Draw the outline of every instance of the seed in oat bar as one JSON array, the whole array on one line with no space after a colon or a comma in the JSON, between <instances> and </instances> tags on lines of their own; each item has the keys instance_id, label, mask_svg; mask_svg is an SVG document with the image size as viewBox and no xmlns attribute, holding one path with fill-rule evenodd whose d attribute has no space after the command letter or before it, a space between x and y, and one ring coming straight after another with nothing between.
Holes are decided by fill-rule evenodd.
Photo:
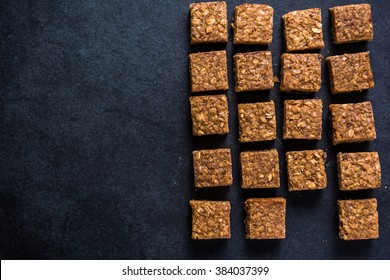
<instances>
[{"instance_id":1,"label":"seed in oat bar","mask_svg":"<svg viewBox=\"0 0 390 280\"><path fill-rule=\"evenodd\" d=\"M317 190L326 188L327 182L326 174L325 169L325 165L326 153L322 150L307 150L303 151L291 151L286 153L287 163L288 186L290 191Z\"/></svg>"},{"instance_id":2,"label":"seed in oat bar","mask_svg":"<svg viewBox=\"0 0 390 280\"><path fill-rule=\"evenodd\" d=\"M227 20L227 7L226 2L208 2L192 3L190 6L191 34L191 44L210 43L224 43L228 41Z\"/></svg>"},{"instance_id":3,"label":"seed in oat bar","mask_svg":"<svg viewBox=\"0 0 390 280\"><path fill-rule=\"evenodd\" d=\"M286 235L285 232L286 199L279 197L274 198L250 198L245 201L245 207L247 215L245 220L246 232L246 239L284 239Z\"/></svg>"},{"instance_id":4,"label":"seed in oat bar","mask_svg":"<svg viewBox=\"0 0 390 280\"><path fill-rule=\"evenodd\" d=\"M203 52L193 53L189 55L191 82L192 87L191 90L193 92L197 92L219 90L228 90L227 64L226 51L212 51L210 52Z\"/></svg>"},{"instance_id":5,"label":"seed in oat bar","mask_svg":"<svg viewBox=\"0 0 390 280\"><path fill-rule=\"evenodd\" d=\"M229 148L219 149L199 150L193 151L193 156L194 176L195 186L200 188L205 187L230 186L233 183L232 168L231 152Z\"/></svg>"},{"instance_id":6,"label":"seed in oat bar","mask_svg":"<svg viewBox=\"0 0 390 280\"><path fill-rule=\"evenodd\" d=\"M289 12L283 16L285 41L286 45L286 51L290 52L308 50L324 48L324 45L322 27L322 23L321 10L318 8L314 8L312 9L302 10Z\"/></svg>"},{"instance_id":7,"label":"seed in oat bar","mask_svg":"<svg viewBox=\"0 0 390 280\"><path fill-rule=\"evenodd\" d=\"M247 151L240 154L241 182L241 188L280 188L280 177L279 164L278 153L276 149L271 150L257 151Z\"/></svg>"},{"instance_id":8,"label":"seed in oat bar","mask_svg":"<svg viewBox=\"0 0 390 280\"><path fill-rule=\"evenodd\" d=\"M342 200L338 200L339 220L339 235L341 239L346 240L378 239L379 235L379 228L377 206L377 201L374 197L370 199Z\"/></svg>"},{"instance_id":9,"label":"seed in oat bar","mask_svg":"<svg viewBox=\"0 0 390 280\"><path fill-rule=\"evenodd\" d=\"M372 17L371 8L370 4L356 4L352 5L340 6L330 8L330 12L332 25L333 37L333 41L335 44L350 43L364 41L371 41L373 38L373 24Z\"/></svg>"},{"instance_id":10,"label":"seed in oat bar","mask_svg":"<svg viewBox=\"0 0 390 280\"><path fill-rule=\"evenodd\" d=\"M346 54L334 56L331 56L326 59L329 71L330 80L331 84L331 90L332 94L338 94L343 93L360 91L370 89L374 87L373 75L370 64L369 52L360 52L362 53Z\"/></svg>"},{"instance_id":11,"label":"seed in oat bar","mask_svg":"<svg viewBox=\"0 0 390 280\"><path fill-rule=\"evenodd\" d=\"M303 99L301 100L285 100L284 105L284 118L283 135L283 139L297 139L320 140L322 136L322 103L321 99Z\"/></svg>"},{"instance_id":12,"label":"seed in oat bar","mask_svg":"<svg viewBox=\"0 0 390 280\"><path fill-rule=\"evenodd\" d=\"M239 141L243 143L246 142L252 142L273 140L276 139L276 127L275 106L273 101L268 102L252 103L238 104L239 133Z\"/></svg>"},{"instance_id":13,"label":"seed in oat bar","mask_svg":"<svg viewBox=\"0 0 390 280\"><path fill-rule=\"evenodd\" d=\"M340 152L337 157L338 167L339 186L340 190L344 191L359 190L372 189L379 188L381 183L381 170L380 165L379 156L377 152L367 152L345 153Z\"/></svg>"},{"instance_id":14,"label":"seed in oat bar","mask_svg":"<svg viewBox=\"0 0 390 280\"><path fill-rule=\"evenodd\" d=\"M273 76L272 59L272 55L270 51L258 51L256 52L238 53L234 55L235 73L236 86L235 87L236 92L250 91L263 90L268 90L272 89L274 85Z\"/></svg>"},{"instance_id":15,"label":"seed in oat bar","mask_svg":"<svg viewBox=\"0 0 390 280\"><path fill-rule=\"evenodd\" d=\"M373 112L371 102L360 102L362 103L338 104L333 104L329 105L333 131L332 132L332 139L333 145L344 143L349 143L371 141L376 139L376 133Z\"/></svg>"},{"instance_id":16,"label":"seed in oat bar","mask_svg":"<svg viewBox=\"0 0 390 280\"><path fill-rule=\"evenodd\" d=\"M321 87L321 69L322 55L318 54L290 54L284 53L281 58L281 77L282 75L280 90L286 92L314 93L319 91Z\"/></svg>"},{"instance_id":17,"label":"seed in oat bar","mask_svg":"<svg viewBox=\"0 0 390 280\"><path fill-rule=\"evenodd\" d=\"M273 25L273 21L274 9L270 6L263 4L242 4L235 7L235 15L233 24L234 34L234 44L245 44L268 45L272 44Z\"/></svg>"},{"instance_id":18,"label":"seed in oat bar","mask_svg":"<svg viewBox=\"0 0 390 280\"><path fill-rule=\"evenodd\" d=\"M229 133L228 120L228 106L227 99L225 95L211 95L207 96L194 96L190 97L191 112L192 122L192 129L193 135L198 136L208 135L213 134L225 134Z\"/></svg>"},{"instance_id":19,"label":"seed in oat bar","mask_svg":"<svg viewBox=\"0 0 390 280\"><path fill-rule=\"evenodd\" d=\"M217 201L195 200L190 200L190 205L192 209L192 239L228 239L231 237L230 228L230 201Z\"/></svg>"}]
</instances>

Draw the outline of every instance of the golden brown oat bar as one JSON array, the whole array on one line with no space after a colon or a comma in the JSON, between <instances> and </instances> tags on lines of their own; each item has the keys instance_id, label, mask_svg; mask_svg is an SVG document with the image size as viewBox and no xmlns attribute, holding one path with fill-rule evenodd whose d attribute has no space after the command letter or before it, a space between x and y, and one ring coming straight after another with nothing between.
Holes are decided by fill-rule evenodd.
<instances>
[{"instance_id":1,"label":"golden brown oat bar","mask_svg":"<svg viewBox=\"0 0 390 280\"><path fill-rule=\"evenodd\" d=\"M247 91L264 90L268 90L272 89L274 85L273 76L272 59L272 55L270 51L259 51L257 52L237 53L234 57L235 71L235 75L236 83L235 90L238 92Z\"/></svg>"},{"instance_id":2,"label":"golden brown oat bar","mask_svg":"<svg viewBox=\"0 0 390 280\"><path fill-rule=\"evenodd\" d=\"M239 131L239 141L243 143L246 142L252 142L272 140L276 139L276 127L275 106L273 101L268 102L253 103L241 104L238 105Z\"/></svg>"},{"instance_id":3,"label":"golden brown oat bar","mask_svg":"<svg viewBox=\"0 0 390 280\"><path fill-rule=\"evenodd\" d=\"M191 200L190 205L192 209L192 239L229 239L231 235L230 232L230 201L215 201L195 200Z\"/></svg>"},{"instance_id":4,"label":"golden brown oat bar","mask_svg":"<svg viewBox=\"0 0 390 280\"><path fill-rule=\"evenodd\" d=\"M381 183L381 171L378 153L376 152L360 152L356 153L339 153L337 157L338 167L339 186L340 190L345 191L355 190L372 189L379 188Z\"/></svg>"},{"instance_id":5,"label":"golden brown oat bar","mask_svg":"<svg viewBox=\"0 0 390 280\"><path fill-rule=\"evenodd\" d=\"M278 153L276 149L271 150L257 151L252 151L242 152L240 155L241 179L241 188L279 188L280 186L279 161L278 157Z\"/></svg>"},{"instance_id":6,"label":"golden brown oat bar","mask_svg":"<svg viewBox=\"0 0 390 280\"><path fill-rule=\"evenodd\" d=\"M217 90L227 90L228 88L227 66L226 51L213 51L209 52L205 52L193 53L189 55L191 82L192 87L191 90L193 92L210 91Z\"/></svg>"},{"instance_id":7,"label":"golden brown oat bar","mask_svg":"<svg viewBox=\"0 0 390 280\"><path fill-rule=\"evenodd\" d=\"M227 7L226 2L202 2L198 3L194 3L190 5L191 31L191 44L208 43L215 43L226 42L228 41L227 24Z\"/></svg>"},{"instance_id":8,"label":"golden brown oat bar","mask_svg":"<svg viewBox=\"0 0 390 280\"><path fill-rule=\"evenodd\" d=\"M247 215L245 222L246 228L246 238L251 239L285 239L285 227L286 205L286 199L279 197L277 198L250 198L245 201L245 207Z\"/></svg>"},{"instance_id":9,"label":"golden brown oat bar","mask_svg":"<svg viewBox=\"0 0 390 280\"><path fill-rule=\"evenodd\" d=\"M209 150L201 150L193 151L194 180L196 187L208 187L225 186L229 186L233 183L231 153L230 149L211 149Z\"/></svg>"},{"instance_id":10,"label":"golden brown oat bar","mask_svg":"<svg viewBox=\"0 0 390 280\"><path fill-rule=\"evenodd\" d=\"M289 12L283 16L285 41L286 43L286 51L288 52L308 50L324 48L324 45L322 27L322 23L321 10L318 8L314 8L312 9L302 10Z\"/></svg>"},{"instance_id":11,"label":"golden brown oat bar","mask_svg":"<svg viewBox=\"0 0 390 280\"><path fill-rule=\"evenodd\" d=\"M196 96L190 97L191 112L192 122L192 129L193 135L198 136L214 134L225 134L229 133L228 120L228 106L227 99L225 95L211 95L209 96Z\"/></svg>"},{"instance_id":12,"label":"golden brown oat bar","mask_svg":"<svg viewBox=\"0 0 390 280\"><path fill-rule=\"evenodd\" d=\"M322 135L322 103L321 99L304 99L302 100L285 100L284 105L284 118L283 135L283 139L299 139L320 140Z\"/></svg>"},{"instance_id":13,"label":"golden brown oat bar","mask_svg":"<svg viewBox=\"0 0 390 280\"><path fill-rule=\"evenodd\" d=\"M325 169L325 165L326 153L322 150L307 150L305 151L292 151L286 153L287 163L288 186L290 191L315 190L322 189L326 188L327 182L326 174Z\"/></svg>"},{"instance_id":14,"label":"golden brown oat bar","mask_svg":"<svg viewBox=\"0 0 390 280\"><path fill-rule=\"evenodd\" d=\"M376 139L376 133L373 112L371 102L360 102L362 103L339 104L332 104L329 106L330 110L333 131L332 132L332 139L333 145L344 143L348 143L370 141Z\"/></svg>"},{"instance_id":15,"label":"golden brown oat bar","mask_svg":"<svg viewBox=\"0 0 390 280\"><path fill-rule=\"evenodd\" d=\"M346 93L349 92L360 91L373 88L374 84L373 75L370 64L369 52L361 52L363 53L347 54L335 56L331 56L326 59L328 66L331 85L331 90L332 94Z\"/></svg>"},{"instance_id":16,"label":"golden brown oat bar","mask_svg":"<svg viewBox=\"0 0 390 280\"><path fill-rule=\"evenodd\" d=\"M371 6L368 4L357 4L351 5L341 6L330 8L330 12L332 24L333 36L333 42L336 44L346 43L350 43L362 41L371 41L373 38L373 26L371 10Z\"/></svg>"},{"instance_id":17,"label":"golden brown oat bar","mask_svg":"<svg viewBox=\"0 0 390 280\"><path fill-rule=\"evenodd\" d=\"M269 45L272 43L273 21L274 9L268 5L262 4L242 4L235 7L235 14L233 26L234 30L234 44L246 44Z\"/></svg>"},{"instance_id":18,"label":"golden brown oat bar","mask_svg":"<svg viewBox=\"0 0 390 280\"><path fill-rule=\"evenodd\" d=\"M286 92L292 92L313 93L319 91L321 87L321 69L322 55L318 54L283 54L281 58L281 65L282 63L281 72L282 76L280 90Z\"/></svg>"},{"instance_id":19,"label":"golden brown oat bar","mask_svg":"<svg viewBox=\"0 0 390 280\"><path fill-rule=\"evenodd\" d=\"M377 206L377 200L373 198L371 199L349 200L338 200L339 216L339 234L341 239L346 240L354 240L371 239L375 239L379 237L379 228Z\"/></svg>"}]
</instances>

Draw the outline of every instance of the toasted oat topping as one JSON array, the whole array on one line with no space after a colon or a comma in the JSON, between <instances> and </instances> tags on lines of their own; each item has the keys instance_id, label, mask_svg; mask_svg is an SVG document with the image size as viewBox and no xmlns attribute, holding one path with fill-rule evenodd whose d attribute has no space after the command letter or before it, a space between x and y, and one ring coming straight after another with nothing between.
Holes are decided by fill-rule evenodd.
<instances>
[{"instance_id":1,"label":"toasted oat topping","mask_svg":"<svg viewBox=\"0 0 390 280\"><path fill-rule=\"evenodd\" d=\"M273 23L273 19L274 9L268 5L262 4L242 4L235 7L235 14L233 26L234 30L234 44L248 44L269 45L272 43Z\"/></svg>"},{"instance_id":2,"label":"toasted oat topping","mask_svg":"<svg viewBox=\"0 0 390 280\"><path fill-rule=\"evenodd\" d=\"M340 104L332 104L329 106L330 110L333 130L332 137L333 145L344 143L348 143L370 141L376 139L376 133L374 120L371 102L360 102L362 103Z\"/></svg>"},{"instance_id":3,"label":"toasted oat topping","mask_svg":"<svg viewBox=\"0 0 390 280\"><path fill-rule=\"evenodd\" d=\"M347 54L335 56L331 56L326 59L328 65L329 73L331 84L331 88L332 94L344 93L364 90L373 88L374 84L373 75L370 64L369 52L361 52L363 53Z\"/></svg>"},{"instance_id":4,"label":"toasted oat topping","mask_svg":"<svg viewBox=\"0 0 390 280\"><path fill-rule=\"evenodd\" d=\"M304 151L294 151L286 153L287 163L287 170L289 191L315 190L322 189L326 188L327 181L325 169L325 165L326 153L322 150L308 150Z\"/></svg>"},{"instance_id":5,"label":"toasted oat topping","mask_svg":"<svg viewBox=\"0 0 390 280\"><path fill-rule=\"evenodd\" d=\"M282 17L284 22L284 32L286 44L286 50L287 52L317 49L323 48L324 46L322 27L322 23L321 10L318 8L311 9L303 10L289 12Z\"/></svg>"},{"instance_id":6,"label":"toasted oat topping","mask_svg":"<svg viewBox=\"0 0 390 280\"><path fill-rule=\"evenodd\" d=\"M319 91L321 87L321 69L322 55L318 54L283 54L281 59L282 69L281 91L288 92L306 92L310 93Z\"/></svg>"},{"instance_id":7,"label":"toasted oat topping","mask_svg":"<svg viewBox=\"0 0 390 280\"><path fill-rule=\"evenodd\" d=\"M192 239L229 239L231 235L230 234L230 201L213 201L191 200L190 205L192 209Z\"/></svg>"},{"instance_id":8,"label":"toasted oat topping","mask_svg":"<svg viewBox=\"0 0 390 280\"><path fill-rule=\"evenodd\" d=\"M211 95L209 96L194 96L190 97L191 112L192 122L192 129L193 135L198 136L214 134L225 134L229 133L228 120L228 106L227 99L225 95Z\"/></svg>"},{"instance_id":9,"label":"toasted oat topping","mask_svg":"<svg viewBox=\"0 0 390 280\"><path fill-rule=\"evenodd\" d=\"M371 199L349 200L338 200L339 216L339 234L341 239L348 240L375 239L379 237L379 228L377 206L377 200L373 198Z\"/></svg>"},{"instance_id":10,"label":"toasted oat topping","mask_svg":"<svg viewBox=\"0 0 390 280\"><path fill-rule=\"evenodd\" d=\"M191 44L208 43L228 42L227 23L227 7L226 2L201 2L199 3L194 3L190 5L191 31Z\"/></svg>"},{"instance_id":11,"label":"toasted oat topping","mask_svg":"<svg viewBox=\"0 0 390 280\"><path fill-rule=\"evenodd\" d=\"M235 88L237 92L248 91L263 90L267 90L272 89L274 85L273 76L272 59L272 55L270 51L258 51L256 52L238 53L234 55L236 87Z\"/></svg>"},{"instance_id":12,"label":"toasted oat topping","mask_svg":"<svg viewBox=\"0 0 390 280\"><path fill-rule=\"evenodd\" d=\"M251 142L272 140L276 139L276 127L275 106L273 101L268 102L252 103L242 104L238 104L239 132L239 142Z\"/></svg>"},{"instance_id":13,"label":"toasted oat topping","mask_svg":"<svg viewBox=\"0 0 390 280\"><path fill-rule=\"evenodd\" d=\"M330 9L331 18L332 24L333 36L333 40L334 44L349 43L364 41L371 41L373 38L373 26L371 8L370 4L356 4L354 5L350 5L334 7Z\"/></svg>"},{"instance_id":14,"label":"toasted oat topping","mask_svg":"<svg viewBox=\"0 0 390 280\"><path fill-rule=\"evenodd\" d=\"M322 103L321 99L304 99L302 100L285 100L284 105L284 122L283 139L315 139L320 140L322 135Z\"/></svg>"},{"instance_id":15,"label":"toasted oat topping","mask_svg":"<svg viewBox=\"0 0 390 280\"><path fill-rule=\"evenodd\" d=\"M246 237L249 239L285 239L285 226L286 204L286 200L283 198L277 197L279 198L250 198L245 201L245 207L247 215L245 222L246 228Z\"/></svg>"},{"instance_id":16,"label":"toasted oat topping","mask_svg":"<svg viewBox=\"0 0 390 280\"><path fill-rule=\"evenodd\" d=\"M193 151L194 178L196 187L208 187L225 186L229 186L233 183L232 168L231 153L230 149L213 149L209 150L201 150Z\"/></svg>"},{"instance_id":17,"label":"toasted oat topping","mask_svg":"<svg viewBox=\"0 0 390 280\"><path fill-rule=\"evenodd\" d=\"M381 171L378 153L376 152L359 152L357 153L339 153L337 157L338 165L339 186L342 191L356 190L371 189L379 188L381 183Z\"/></svg>"},{"instance_id":18,"label":"toasted oat topping","mask_svg":"<svg viewBox=\"0 0 390 280\"><path fill-rule=\"evenodd\" d=\"M257 151L252 151L242 152L240 155L241 179L241 184L242 188L279 188L280 186L279 161L278 157L278 153L276 149L271 150Z\"/></svg>"},{"instance_id":19,"label":"toasted oat topping","mask_svg":"<svg viewBox=\"0 0 390 280\"><path fill-rule=\"evenodd\" d=\"M189 55L192 92L196 92L218 90L227 90L228 88L227 66L226 51L212 51L210 52L205 52L193 53Z\"/></svg>"}]
</instances>

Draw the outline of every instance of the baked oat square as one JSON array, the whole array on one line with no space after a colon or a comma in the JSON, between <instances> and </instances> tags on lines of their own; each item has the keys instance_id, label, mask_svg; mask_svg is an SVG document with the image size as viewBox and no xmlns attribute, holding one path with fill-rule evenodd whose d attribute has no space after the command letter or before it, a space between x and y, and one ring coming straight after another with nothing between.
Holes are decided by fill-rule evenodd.
<instances>
[{"instance_id":1,"label":"baked oat square","mask_svg":"<svg viewBox=\"0 0 390 280\"><path fill-rule=\"evenodd\" d=\"M208 2L192 3L190 6L191 36L191 44L210 43L224 43L228 41L227 22L227 7L226 2L220 1L222 2Z\"/></svg>"},{"instance_id":2,"label":"baked oat square","mask_svg":"<svg viewBox=\"0 0 390 280\"><path fill-rule=\"evenodd\" d=\"M377 152L367 152L345 153L340 152L337 157L338 167L339 186L340 190L345 191L357 190L372 189L379 188L381 184L381 170L380 165L379 156Z\"/></svg>"},{"instance_id":3,"label":"baked oat square","mask_svg":"<svg viewBox=\"0 0 390 280\"><path fill-rule=\"evenodd\" d=\"M272 59L272 55L270 51L258 51L256 52L238 53L234 55L235 73L236 86L235 87L236 92L250 91L263 90L268 90L272 89L274 85L273 77Z\"/></svg>"},{"instance_id":4,"label":"baked oat square","mask_svg":"<svg viewBox=\"0 0 390 280\"><path fill-rule=\"evenodd\" d=\"M313 93L318 92L321 87L321 66L323 57L319 54L286 54L288 53L282 55L281 60L281 74L282 78L280 87L281 91L288 92Z\"/></svg>"},{"instance_id":5,"label":"baked oat square","mask_svg":"<svg viewBox=\"0 0 390 280\"><path fill-rule=\"evenodd\" d=\"M228 90L227 64L226 51L212 51L210 52L205 52L193 53L189 55L190 70L191 78L191 92L197 92L219 90Z\"/></svg>"},{"instance_id":6,"label":"baked oat square","mask_svg":"<svg viewBox=\"0 0 390 280\"><path fill-rule=\"evenodd\" d=\"M279 197L276 198L250 198L245 201L245 207L247 215L245 220L246 230L246 238L251 239L285 239L285 227L286 205L286 199Z\"/></svg>"},{"instance_id":7,"label":"baked oat square","mask_svg":"<svg viewBox=\"0 0 390 280\"><path fill-rule=\"evenodd\" d=\"M228 104L227 100L226 95L211 95L207 96L194 96L190 97L190 101L192 122L192 129L193 135L198 136L208 135L215 134L225 134L229 133L228 120Z\"/></svg>"},{"instance_id":8,"label":"baked oat square","mask_svg":"<svg viewBox=\"0 0 390 280\"><path fill-rule=\"evenodd\" d=\"M245 44L268 45L272 44L273 25L273 21L274 9L268 5L262 4L246 4L237 5L235 9L235 14L233 26L234 30L234 44Z\"/></svg>"},{"instance_id":9,"label":"baked oat square","mask_svg":"<svg viewBox=\"0 0 390 280\"><path fill-rule=\"evenodd\" d=\"M230 201L217 201L195 200L191 200L190 205L192 209L192 239L228 239L231 237L230 228Z\"/></svg>"},{"instance_id":10,"label":"baked oat square","mask_svg":"<svg viewBox=\"0 0 390 280\"><path fill-rule=\"evenodd\" d=\"M284 105L284 118L283 135L283 139L297 139L320 140L322 136L322 99L303 99L301 100L285 100Z\"/></svg>"},{"instance_id":11,"label":"baked oat square","mask_svg":"<svg viewBox=\"0 0 390 280\"><path fill-rule=\"evenodd\" d=\"M378 239L379 235L379 228L377 206L377 201L374 197L370 199L348 200L338 200L339 218L339 235L341 239L346 240Z\"/></svg>"},{"instance_id":12,"label":"baked oat square","mask_svg":"<svg viewBox=\"0 0 390 280\"><path fill-rule=\"evenodd\" d=\"M360 102L362 103L338 104L333 104L329 105L332 124L332 139L333 145L344 143L349 143L371 141L376 139L376 130L371 102Z\"/></svg>"},{"instance_id":13,"label":"baked oat square","mask_svg":"<svg viewBox=\"0 0 390 280\"><path fill-rule=\"evenodd\" d=\"M276 139L276 127L275 106L273 101L268 102L252 103L238 104L239 133L239 141L243 143L246 142L252 142L273 140Z\"/></svg>"},{"instance_id":14,"label":"baked oat square","mask_svg":"<svg viewBox=\"0 0 390 280\"><path fill-rule=\"evenodd\" d=\"M240 154L241 182L241 188L280 188L280 177L279 164L278 153L276 149L271 150L257 151L247 151Z\"/></svg>"},{"instance_id":15,"label":"baked oat square","mask_svg":"<svg viewBox=\"0 0 390 280\"><path fill-rule=\"evenodd\" d=\"M332 94L336 94L343 93L359 91L370 89L374 87L373 73L372 72L370 63L369 52L360 52L362 53L346 54L334 56L331 56L326 59L328 67L331 85L331 90Z\"/></svg>"},{"instance_id":16,"label":"baked oat square","mask_svg":"<svg viewBox=\"0 0 390 280\"><path fill-rule=\"evenodd\" d=\"M291 151L286 153L287 163L288 186L290 191L317 190L326 188L327 182L326 174L325 169L325 165L326 153L322 150L307 150L303 151Z\"/></svg>"},{"instance_id":17,"label":"baked oat square","mask_svg":"<svg viewBox=\"0 0 390 280\"><path fill-rule=\"evenodd\" d=\"M232 170L232 166L231 151L227 147L222 149L217 149L201 150L193 151L194 180L196 187L209 187L226 186L230 186L233 181Z\"/></svg>"},{"instance_id":18,"label":"baked oat square","mask_svg":"<svg viewBox=\"0 0 390 280\"><path fill-rule=\"evenodd\" d=\"M330 12L332 24L333 37L333 41L335 44L350 43L364 41L371 41L373 38L373 24L372 17L371 8L370 4L356 4L352 5L340 6L330 8Z\"/></svg>"},{"instance_id":19,"label":"baked oat square","mask_svg":"<svg viewBox=\"0 0 390 280\"><path fill-rule=\"evenodd\" d=\"M288 13L283 16L285 41L286 47L286 51L290 52L308 50L324 48L324 45L322 27L322 22L321 9L317 8L312 8L312 9L293 11Z\"/></svg>"}]
</instances>

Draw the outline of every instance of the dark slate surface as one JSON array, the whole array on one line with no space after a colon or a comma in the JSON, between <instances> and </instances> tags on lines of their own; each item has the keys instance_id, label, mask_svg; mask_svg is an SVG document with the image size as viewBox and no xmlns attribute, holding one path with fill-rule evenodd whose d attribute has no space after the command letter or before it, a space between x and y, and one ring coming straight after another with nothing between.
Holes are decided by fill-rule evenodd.
<instances>
[{"instance_id":1,"label":"dark slate surface","mask_svg":"<svg viewBox=\"0 0 390 280\"><path fill-rule=\"evenodd\" d=\"M274 56L274 72L279 75L279 58L283 50L281 16L290 10L314 7L322 8L326 46L320 53L324 55L370 50L376 85L370 92L331 97L325 70L323 88L315 95L324 101L324 136L322 142L281 141L283 99L297 96L280 94L278 85L269 93L235 94L233 90L232 59L233 52L255 50L260 48L233 48L232 44L191 48L189 44L189 26L188 7L191 1L148 1L114 0L54 1L1 0L0 5L0 99L1 108L0 147L0 257L11 259L228 259L390 259L389 148L389 65L390 3L386 1L371 1L374 15L375 39L370 43L336 47L330 41L328 7L355 1L262 1L275 7L274 43L270 47ZM190 94L187 56L189 51L226 48L228 52L230 88L228 92L231 132L228 136L196 138L191 135L188 98ZM330 145L330 126L327 109L331 102L357 102L370 99L374 107L378 139L370 143L344 145L335 148ZM243 201L249 197L277 196L287 198L287 239L279 241L249 241L244 239L244 220ZM335 156L338 151L380 151L384 185L379 190L351 193L339 193L337 183ZM288 150L317 148L325 148L329 155L327 162L328 186L323 192L287 192L284 153ZM337 199L376 197L379 203L380 235L379 240L344 242L338 238ZM276 147L280 151L282 188L276 191L248 191L239 188L238 154L241 150ZM190 212L188 201L193 198L231 200L232 240L193 242L190 237ZM264 101L274 99L277 108L278 138L275 142L240 145L237 140L237 102ZM194 190L191 152L194 148L231 147L233 156L234 182L233 187L198 191ZM233 8L242 1L228 1L230 19L233 14Z\"/></svg>"}]
</instances>

